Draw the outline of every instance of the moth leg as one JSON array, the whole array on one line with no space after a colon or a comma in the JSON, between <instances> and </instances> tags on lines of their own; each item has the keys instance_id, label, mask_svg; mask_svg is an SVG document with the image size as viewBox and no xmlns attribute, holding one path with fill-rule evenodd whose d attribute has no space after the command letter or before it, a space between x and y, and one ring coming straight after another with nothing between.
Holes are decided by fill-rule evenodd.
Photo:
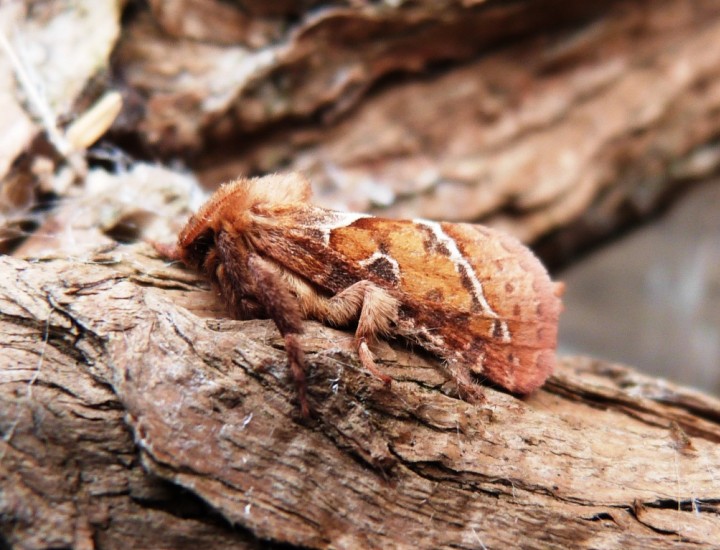
<instances>
[{"instance_id":1,"label":"moth leg","mask_svg":"<svg viewBox=\"0 0 720 550\"><path fill-rule=\"evenodd\" d=\"M363 337L358 338L356 337L357 350L360 361L364 368L367 370L377 378L381 380L387 387L392 383L392 377L382 372L377 365L367 343L367 339Z\"/></svg>"},{"instance_id":2,"label":"moth leg","mask_svg":"<svg viewBox=\"0 0 720 550\"><path fill-rule=\"evenodd\" d=\"M254 294L269 316L273 320L284 339L285 348L295 383L302 415L307 418L309 414L309 407L307 399L304 355L298 337L303 332L302 325L302 315L296 299L290 291L287 285L271 264L255 254L250 254L247 260L247 266L250 277L254 284Z\"/></svg>"},{"instance_id":3,"label":"moth leg","mask_svg":"<svg viewBox=\"0 0 720 550\"><path fill-rule=\"evenodd\" d=\"M355 336L355 342L362 366L388 386L393 379L380 371L375 362L369 347L375 340L378 334L390 334L398 313L399 301L384 289L369 281L363 280L352 285L330 298L322 297L314 293L302 292L298 285L294 285L307 316L325 321L333 325L342 326L357 320L358 324Z\"/></svg>"},{"instance_id":4,"label":"moth leg","mask_svg":"<svg viewBox=\"0 0 720 550\"><path fill-rule=\"evenodd\" d=\"M387 386L391 384L392 378L380 371L369 348L369 344L374 342L378 333L388 333L391 322L397 318L397 301L381 288L370 283L365 291L361 309L358 320L358 326L355 335L359 358L363 367L382 381Z\"/></svg>"},{"instance_id":5,"label":"moth leg","mask_svg":"<svg viewBox=\"0 0 720 550\"><path fill-rule=\"evenodd\" d=\"M484 391L482 386L475 382L470 375L470 369L462 363L455 360L451 360L446 363L445 367L451 376L456 386L460 398L471 403L479 404L485 401Z\"/></svg>"}]
</instances>

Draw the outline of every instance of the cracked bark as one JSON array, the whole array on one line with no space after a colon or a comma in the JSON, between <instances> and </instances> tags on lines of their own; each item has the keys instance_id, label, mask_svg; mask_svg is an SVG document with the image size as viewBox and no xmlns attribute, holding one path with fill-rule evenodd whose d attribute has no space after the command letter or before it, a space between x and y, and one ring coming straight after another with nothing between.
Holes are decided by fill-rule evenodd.
<instances>
[{"instance_id":1,"label":"cracked bark","mask_svg":"<svg viewBox=\"0 0 720 550\"><path fill-rule=\"evenodd\" d=\"M267 546L266 540L310 547L488 548L510 545L532 548L706 545L720 541L720 490L715 473L720 465L720 401L634 372L628 368L583 358L566 358L544 389L524 400L487 387L487 403L477 407L454 398L434 358L417 354L399 342L381 343L375 350L383 369L396 379L390 390L358 366L350 334L309 322L303 341L310 366L309 397L316 414L306 423L300 419L280 337L269 321L229 321L203 280L157 259L146 244L108 246L75 260L59 255L34 261L0 257L0 278L16 283L0 288L0 431L0 543L18 548L60 548L195 547L199 544L234 548Z\"/></svg>"},{"instance_id":2,"label":"cracked bark","mask_svg":"<svg viewBox=\"0 0 720 550\"><path fill-rule=\"evenodd\" d=\"M44 83L48 100L61 124L82 118L104 92L120 92L124 108L105 138L105 162L125 163L115 145L146 158L179 161L210 188L237 176L287 170L303 171L313 182L319 204L398 217L478 221L508 230L525 242L542 241L542 258L559 266L572 260L573 253L651 215L694 181L715 173L720 165L720 47L720 4L715 0L621 0L570 3L553 0L416 0L412 2L229 2L222 0L187 0L132 2L59 0L55 2L4 2L0 8L0 27L19 30L13 47L23 54L23 44L38 44L50 57L25 56ZM0 112L1 126L13 129L13 138L0 142L0 251L10 251L31 222L42 218L35 207L53 194L72 199L78 190L68 176L53 177L62 164L42 135L43 131L7 58L0 56L0 94L7 108Z\"/></svg>"}]
</instances>

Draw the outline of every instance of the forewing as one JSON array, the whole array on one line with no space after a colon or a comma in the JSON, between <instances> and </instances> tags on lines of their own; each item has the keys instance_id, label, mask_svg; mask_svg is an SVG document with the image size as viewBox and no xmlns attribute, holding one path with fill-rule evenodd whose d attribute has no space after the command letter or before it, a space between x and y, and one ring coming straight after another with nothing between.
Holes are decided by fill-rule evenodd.
<instances>
[{"instance_id":1,"label":"forewing","mask_svg":"<svg viewBox=\"0 0 720 550\"><path fill-rule=\"evenodd\" d=\"M514 392L527 393L542 385L555 366L558 322L562 307L559 295L561 286L552 282L545 268L527 247L508 234L482 226L463 224L442 224L443 228L457 243L463 255L470 259L476 279L482 284L485 298L496 316L488 334L483 334L484 328L476 323L471 332L484 340L473 369ZM473 354L469 349L468 358Z\"/></svg>"},{"instance_id":2,"label":"forewing","mask_svg":"<svg viewBox=\"0 0 720 550\"><path fill-rule=\"evenodd\" d=\"M337 212L299 204L294 206L272 208L255 213L248 236L254 249L263 256L270 258L287 270L309 281L332 294L339 292L356 282L368 278L368 273L357 260L355 255L334 249L330 243L332 232L339 227L344 227L353 223L365 215Z\"/></svg>"},{"instance_id":3,"label":"forewing","mask_svg":"<svg viewBox=\"0 0 720 550\"><path fill-rule=\"evenodd\" d=\"M310 206L276 208L257 220L253 243L260 253L269 257L287 269L331 293L336 293L361 280L370 280L394 293L401 301L400 333L447 359L460 362L469 369L513 391L527 393L542 384L554 367L558 317L561 308L556 289L543 266L527 248L509 235L482 226L433 222L425 220L390 220L358 214L336 212Z\"/></svg>"}]
</instances>

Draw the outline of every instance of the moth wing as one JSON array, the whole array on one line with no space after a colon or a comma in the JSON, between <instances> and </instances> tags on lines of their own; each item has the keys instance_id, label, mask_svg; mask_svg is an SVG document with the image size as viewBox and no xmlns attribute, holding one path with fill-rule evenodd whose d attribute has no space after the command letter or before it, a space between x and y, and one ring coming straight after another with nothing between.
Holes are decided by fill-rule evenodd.
<instances>
[{"instance_id":1,"label":"moth wing","mask_svg":"<svg viewBox=\"0 0 720 550\"><path fill-rule=\"evenodd\" d=\"M431 351L516 393L529 393L541 385L554 369L558 319L561 307L557 288L542 265L529 249L508 234L482 226L433 222L424 220L390 220L352 213L336 212L305 205L278 209L257 222L259 232L255 247L289 270L331 293L336 293L361 280L369 280L396 293L402 303L402 317L398 326L399 332Z\"/></svg>"},{"instance_id":2,"label":"moth wing","mask_svg":"<svg viewBox=\"0 0 720 550\"><path fill-rule=\"evenodd\" d=\"M252 225L253 229L249 237L256 251L262 255L270 258L285 269L323 289L333 294L341 291L356 282L368 278L368 272L356 261L355 257L333 247L330 242L333 229L352 224L357 220L366 216L361 214L337 212L307 205L296 204L283 207L275 207L255 212Z\"/></svg>"},{"instance_id":3,"label":"moth wing","mask_svg":"<svg viewBox=\"0 0 720 550\"><path fill-rule=\"evenodd\" d=\"M434 256L434 251L427 249L426 237L413 221L384 219L356 213L337 212L314 207L298 207L287 209L276 208L252 225L260 229L253 245L287 269L329 291L338 292L361 280L370 280L382 288L393 290L407 303L421 303L426 299L425 294L436 289L439 284L449 287L458 282L458 276L452 263ZM463 311L469 307L469 300L460 293L453 293L442 300L444 310Z\"/></svg>"},{"instance_id":4,"label":"moth wing","mask_svg":"<svg viewBox=\"0 0 720 550\"><path fill-rule=\"evenodd\" d=\"M475 277L481 282L486 301L491 305L496 316L490 324L475 323L472 330L474 337L483 340L482 350L474 350L472 344L465 356L472 370L514 392L529 393L541 386L555 368L558 324L562 306L560 298L563 286L552 282L546 269L530 249L509 234L483 226L466 224L442 224L444 231L456 241L462 253L471 263Z\"/></svg>"}]
</instances>

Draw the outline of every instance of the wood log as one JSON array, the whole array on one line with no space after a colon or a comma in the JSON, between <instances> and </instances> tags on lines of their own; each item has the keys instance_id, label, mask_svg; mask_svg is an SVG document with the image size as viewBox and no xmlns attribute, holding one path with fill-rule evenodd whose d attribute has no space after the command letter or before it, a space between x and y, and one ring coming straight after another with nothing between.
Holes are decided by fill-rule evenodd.
<instances>
[{"instance_id":1,"label":"wood log","mask_svg":"<svg viewBox=\"0 0 720 550\"><path fill-rule=\"evenodd\" d=\"M553 0L448 2L354 3L350 6L298 4L291 14L252 12L233 29L245 36L216 31L215 19L229 7L221 2L205 2L193 29L182 27L172 9L141 12L127 23L115 57L125 86L136 94L135 117L119 119L118 126L158 155L183 154L209 188L239 175L298 169L312 180L322 205L394 216L479 221L508 230L528 243L549 235L544 254L560 263L585 244L650 214L690 180L710 174L720 166L718 68L720 64L720 5L714 0L636 0L570 3ZM193 0L172 1L178 13L198 4Z\"/></svg>"},{"instance_id":2,"label":"wood log","mask_svg":"<svg viewBox=\"0 0 720 550\"><path fill-rule=\"evenodd\" d=\"M0 262L0 306L0 547L31 549L54 547L93 548L163 547L194 548L199 544L229 548L267 547L268 541L312 548L488 548L518 546L530 548L669 547L716 544L720 537L718 469L720 465L720 400L633 372L628 368L580 357L566 357L543 390L523 400L487 386L485 404L472 405L456 398L436 359L395 341L376 346L380 367L396 379L389 389L359 366L350 334L309 322L303 340L309 364L309 397L314 413L308 422L300 419L281 339L270 321L228 321L214 293L197 276L160 260L148 244L111 245L74 258L59 253L31 261L6 256Z\"/></svg>"},{"instance_id":3,"label":"wood log","mask_svg":"<svg viewBox=\"0 0 720 550\"><path fill-rule=\"evenodd\" d=\"M106 91L122 93L124 108L93 160L126 162L115 149L118 145L146 158L181 160L210 188L230 178L278 170L301 170L312 180L321 204L395 216L477 221L506 229L528 243L544 238L543 257L560 265L577 250L631 222L645 218L690 181L712 174L720 166L719 119L720 5L714 0L619 0L570 4L556 0L462 0L398 2L242 2L183 0L120 3L83 1L26 6L15 2L0 7L0 28L13 28L7 43L20 55L26 43L39 43L49 56L19 55L21 67L38 76L36 85L24 84L9 56L0 57L0 93L9 107L0 116L14 137L0 144L0 250L8 252L38 219L37 201L73 196L84 175L56 177L70 148L57 143ZM92 133L76 147L83 151L96 134Z\"/></svg>"}]
</instances>

